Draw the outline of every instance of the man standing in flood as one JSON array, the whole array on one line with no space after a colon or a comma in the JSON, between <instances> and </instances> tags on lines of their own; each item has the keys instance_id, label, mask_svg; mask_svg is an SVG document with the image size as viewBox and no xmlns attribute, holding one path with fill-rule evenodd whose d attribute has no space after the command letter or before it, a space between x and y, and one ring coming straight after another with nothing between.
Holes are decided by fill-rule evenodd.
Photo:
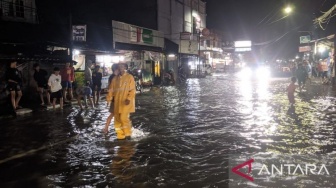
<instances>
[{"instance_id":1,"label":"man standing in flood","mask_svg":"<svg viewBox=\"0 0 336 188\"><path fill-rule=\"evenodd\" d=\"M16 63L15 61L10 63L10 67L8 69L6 73L7 83L8 81L7 89L10 91L11 101L13 108L14 111L22 108L19 104L20 100L22 96L21 86L22 82L22 76L17 68L17 61Z\"/></svg>"},{"instance_id":2,"label":"man standing in flood","mask_svg":"<svg viewBox=\"0 0 336 188\"><path fill-rule=\"evenodd\" d=\"M68 102L67 97L67 91L69 92L69 96L71 101L73 98L72 83L73 83L75 78L74 75L74 68L72 67L70 67L70 63L68 61L65 65L65 67L61 70L60 75L61 73L62 81L63 95L64 101L65 103Z\"/></svg>"},{"instance_id":3,"label":"man standing in flood","mask_svg":"<svg viewBox=\"0 0 336 188\"><path fill-rule=\"evenodd\" d=\"M109 91L107 97L107 101L110 103L113 99L114 103L114 122L115 130L117 135L117 139L130 139L132 133L131 131L132 127L131 122L129 117L131 113L135 113L135 84L134 77L126 72L126 65L123 63L119 64L119 69L120 75L114 78L109 88Z\"/></svg>"}]
</instances>

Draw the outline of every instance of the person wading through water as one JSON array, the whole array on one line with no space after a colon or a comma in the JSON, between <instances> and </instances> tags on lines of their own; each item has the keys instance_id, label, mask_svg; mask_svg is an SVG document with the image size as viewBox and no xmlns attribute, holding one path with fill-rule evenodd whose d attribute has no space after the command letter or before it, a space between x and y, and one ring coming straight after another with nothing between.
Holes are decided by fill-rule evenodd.
<instances>
[{"instance_id":1,"label":"person wading through water","mask_svg":"<svg viewBox=\"0 0 336 188\"><path fill-rule=\"evenodd\" d=\"M114 103L114 125L117 136L117 139L130 139L132 132L132 127L131 122L129 117L131 113L135 113L135 93L136 95L134 77L126 72L126 65L122 62L119 66L119 73L120 75L114 78L110 86L108 95L106 100L110 103L113 99Z\"/></svg>"}]
</instances>

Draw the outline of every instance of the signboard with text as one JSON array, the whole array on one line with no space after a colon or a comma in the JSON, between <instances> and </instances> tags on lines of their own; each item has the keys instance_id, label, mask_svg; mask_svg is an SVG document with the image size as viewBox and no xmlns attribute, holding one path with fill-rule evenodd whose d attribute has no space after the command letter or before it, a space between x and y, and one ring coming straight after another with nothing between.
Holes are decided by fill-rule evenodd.
<instances>
[{"instance_id":1,"label":"signboard with text","mask_svg":"<svg viewBox=\"0 0 336 188\"><path fill-rule=\"evenodd\" d=\"M310 52L311 50L311 46L303 46L299 47L299 52Z\"/></svg>"},{"instance_id":2,"label":"signboard with text","mask_svg":"<svg viewBox=\"0 0 336 188\"><path fill-rule=\"evenodd\" d=\"M252 42L250 41L236 41L234 42L235 52L243 52L252 51Z\"/></svg>"},{"instance_id":3,"label":"signboard with text","mask_svg":"<svg viewBox=\"0 0 336 188\"><path fill-rule=\"evenodd\" d=\"M87 31L86 25L73 25L72 28L72 35L73 41L84 41L82 42L86 41L86 29Z\"/></svg>"},{"instance_id":4,"label":"signboard with text","mask_svg":"<svg viewBox=\"0 0 336 188\"><path fill-rule=\"evenodd\" d=\"M154 30L144 28L116 21L112 21L113 35L113 41L116 42L130 44L136 44L150 46L159 47L163 48L164 46L164 35L162 32Z\"/></svg>"},{"instance_id":5,"label":"signboard with text","mask_svg":"<svg viewBox=\"0 0 336 188\"><path fill-rule=\"evenodd\" d=\"M312 40L311 39L309 35L307 36L300 36L300 44L308 43Z\"/></svg>"},{"instance_id":6,"label":"signboard with text","mask_svg":"<svg viewBox=\"0 0 336 188\"><path fill-rule=\"evenodd\" d=\"M191 40L191 33L187 32L181 32L180 35L180 39L183 40Z\"/></svg>"},{"instance_id":7,"label":"signboard with text","mask_svg":"<svg viewBox=\"0 0 336 188\"><path fill-rule=\"evenodd\" d=\"M252 42L250 41L235 41L234 43L234 47L237 48L250 48L252 46Z\"/></svg>"},{"instance_id":8,"label":"signboard with text","mask_svg":"<svg viewBox=\"0 0 336 188\"><path fill-rule=\"evenodd\" d=\"M141 38L143 43L149 44L153 44L153 31L148 29L142 29Z\"/></svg>"}]
</instances>

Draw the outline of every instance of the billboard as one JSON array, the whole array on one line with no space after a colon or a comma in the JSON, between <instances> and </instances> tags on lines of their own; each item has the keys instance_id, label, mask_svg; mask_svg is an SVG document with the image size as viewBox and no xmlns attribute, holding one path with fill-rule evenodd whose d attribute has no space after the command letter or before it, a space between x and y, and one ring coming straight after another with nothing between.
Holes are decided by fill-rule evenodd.
<instances>
[{"instance_id":1,"label":"billboard","mask_svg":"<svg viewBox=\"0 0 336 188\"><path fill-rule=\"evenodd\" d=\"M234 43L234 47L237 48L250 48L252 46L252 42L250 41L235 41Z\"/></svg>"}]
</instances>

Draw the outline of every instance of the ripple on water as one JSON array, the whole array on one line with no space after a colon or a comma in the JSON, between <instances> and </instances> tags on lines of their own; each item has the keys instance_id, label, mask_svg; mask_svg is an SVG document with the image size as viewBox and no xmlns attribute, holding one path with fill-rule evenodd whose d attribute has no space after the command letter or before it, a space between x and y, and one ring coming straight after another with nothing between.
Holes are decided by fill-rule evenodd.
<instances>
[{"instance_id":1,"label":"ripple on water","mask_svg":"<svg viewBox=\"0 0 336 188\"><path fill-rule=\"evenodd\" d=\"M0 126L0 131L4 133L0 141L10 143L1 147L1 156L4 158L51 143L56 143L78 134L76 139L52 147L36 155L38 161L45 161L37 165L36 169L43 171L51 186L68 187L79 187L83 186L102 187L110 186L119 187L171 187L175 186L188 187L224 187L228 182L228 162L233 154L253 156L257 159L277 159L276 154L324 154L335 158L335 128L336 118L332 112L336 109L334 97L326 97L321 94L311 98L310 93L317 92L318 88L308 88L306 94L296 95L297 105L293 108L289 108L285 89L288 84L287 80L277 80L261 84L222 75L202 79L189 79L184 85L173 87L168 87L138 96L136 102L137 112L131 116L133 125L132 141L116 141L112 123L109 135L103 135L101 131L105 125L105 121L109 114L108 109L102 105L97 109L92 109L80 111L75 107L57 115L50 113L38 118L31 117L20 118L6 122L10 126ZM288 179L284 185L294 185L298 187L308 185L324 186L318 181L301 178L298 180ZM280 181L276 179L263 179L264 185L275 186ZM313 157L303 157L302 160L313 161ZM249 186L258 186L258 184L249 184ZM30 174L24 170L22 174Z\"/></svg>"}]
</instances>

